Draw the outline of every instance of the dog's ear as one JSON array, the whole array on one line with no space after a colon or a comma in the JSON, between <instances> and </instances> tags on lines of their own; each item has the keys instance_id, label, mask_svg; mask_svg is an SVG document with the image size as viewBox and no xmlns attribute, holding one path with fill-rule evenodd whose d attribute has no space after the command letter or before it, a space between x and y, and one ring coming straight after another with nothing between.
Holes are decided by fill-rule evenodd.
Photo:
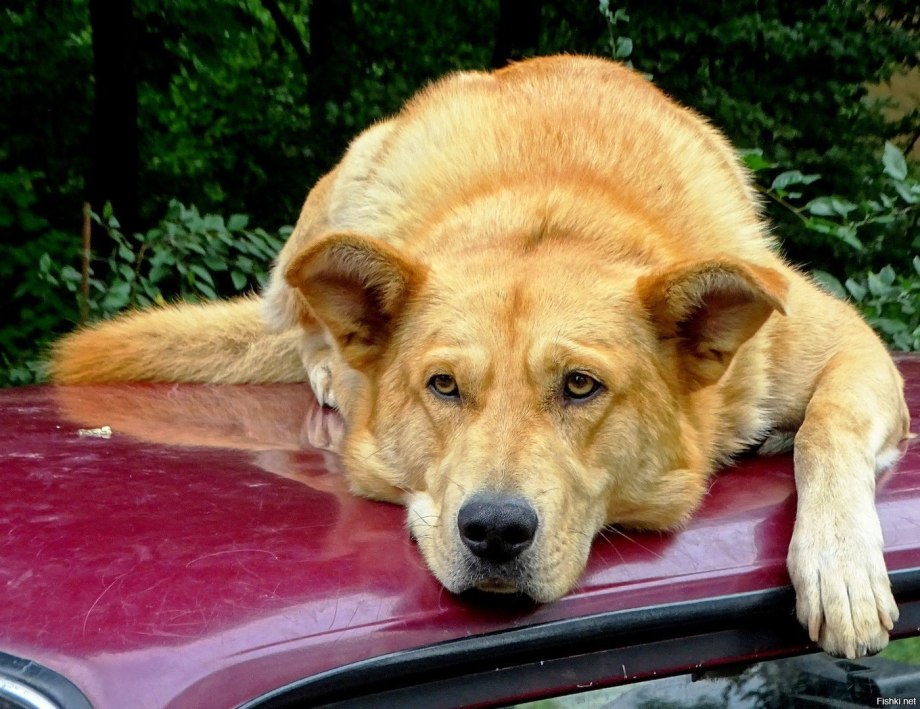
<instances>
[{"instance_id":1,"label":"dog's ear","mask_svg":"<svg viewBox=\"0 0 920 709\"><path fill-rule=\"evenodd\" d=\"M708 261L683 264L664 272L640 278L638 285L638 293L662 339L675 341L681 358L681 376L688 388L695 389L712 384L719 380L741 345L754 335L774 311L785 314L784 302L788 287L785 277L773 269L740 262Z\"/></svg>"},{"instance_id":2,"label":"dog's ear","mask_svg":"<svg viewBox=\"0 0 920 709\"><path fill-rule=\"evenodd\" d=\"M380 354L409 295L422 282L424 270L388 245L372 238L350 233L335 233L323 237L300 252L292 261L285 273L286 282L301 292L315 317L324 325L335 339L343 358L355 369L365 369Z\"/></svg>"}]
</instances>

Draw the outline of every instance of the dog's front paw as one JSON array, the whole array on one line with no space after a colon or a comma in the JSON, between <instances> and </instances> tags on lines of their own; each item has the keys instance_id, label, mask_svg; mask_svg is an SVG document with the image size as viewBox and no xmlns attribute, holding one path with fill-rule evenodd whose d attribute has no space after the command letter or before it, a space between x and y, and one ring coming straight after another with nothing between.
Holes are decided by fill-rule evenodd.
<instances>
[{"instance_id":1,"label":"dog's front paw","mask_svg":"<svg viewBox=\"0 0 920 709\"><path fill-rule=\"evenodd\" d=\"M318 360L311 362L307 367L308 378L312 389L318 401L322 406L332 408L338 408L332 385L332 365L331 358L322 358Z\"/></svg>"},{"instance_id":2,"label":"dog's front paw","mask_svg":"<svg viewBox=\"0 0 920 709\"><path fill-rule=\"evenodd\" d=\"M339 365L339 361L324 332L320 331L304 332L300 347L302 362L312 389L317 400L322 406L330 408L338 408L338 402L333 390L333 376L334 368Z\"/></svg>"},{"instance_id":3,"label":"dog's front paw","mask_svg":"<svg viewBox=\"0 0 920 709\"><path fill-rule=\"evenodd\" d=\"M888 636L898 618L899 613L892 594L883 556L881 535L874 509L869 520L862 520L870 529L837 524L797 524L791 541L787 563L796 593L796 611L799 621L807 628L810 638L829 654L853 659L877 653L888 644ZM848 526L845 538L834 532Z\"/></svg>"}]
</instances>

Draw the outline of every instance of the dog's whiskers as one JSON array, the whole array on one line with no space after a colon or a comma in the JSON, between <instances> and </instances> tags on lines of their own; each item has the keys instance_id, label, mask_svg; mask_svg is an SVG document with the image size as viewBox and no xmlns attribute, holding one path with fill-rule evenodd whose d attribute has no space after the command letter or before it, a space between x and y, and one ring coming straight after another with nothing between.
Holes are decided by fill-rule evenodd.
<instances>
[{"instance_id":1,"label":"dog's whiskers","mask_svg":"<svg viewBox=\"0 0 920 709\"><path fill-rule=\"evenodd\" d=\"M597 534L612 548L613 548L619 557L621 562L625 563L625 559L617 546L610 537L606 534L604 528Z\"/></svg>"},{"instance_id":2,"label":"dog's whiskers","mask_svg":"<svg viewBox=\"0 0 920 709\"><path fill-rule=\"evenodd\" d=\"M637 540L618 528L613 526L608 526L601 530L600 534L603 536L605 530L613 532L617 534L636 545L645 551L659 559L663 558L663 556L637 541Z\"/></svg>"},{"instance_id":3,"label":"dog's whiskers","mask_svg":"<svg viewBox=\"0 0 920 709\"><path fill-rule=\"evenodd\" d=\"M413 523L417 522L425 526L431 530L440 526L440 515L436 514L430 514L424 515L415 510L411 510L410 513L412 517L410 521L410 527ZM429 520L437 520L433 523Z\"/></svg>"},{"instance_id":4,"label":"dog's whiskers","mask_svg":"<svg viewBox=\"0 0 920 709\"><path fill-rule=\"evenodd\" d=\"M458 487L462 493L466 494L467 491L465 486L458 482L454 479L450 477L445 478L449 484L452 484Z\"/></svg>"},{"instance_id":5,"label":"dog's whiskers","mask_svg":"<svg viewBox=\"0 0 920 709\"><path fill-rule=\"evenodd\" d=\"M361 460L367 461L374 457L378 456L380 452L380 448L370 451L366 456L361 456Z\"/></svg>"},{"instance_id":6,"label":"dog's whiskers","mask_svg":"<svg viewBox=\"0 0 920 709\"><path fill-rule=\"evenodd\" d=\"M551 487L553 488L548 488L538 492L535 496L540 497L547 494L551 492L553 492L559 489L558 487Z\"/></svg>"}]
</instances>

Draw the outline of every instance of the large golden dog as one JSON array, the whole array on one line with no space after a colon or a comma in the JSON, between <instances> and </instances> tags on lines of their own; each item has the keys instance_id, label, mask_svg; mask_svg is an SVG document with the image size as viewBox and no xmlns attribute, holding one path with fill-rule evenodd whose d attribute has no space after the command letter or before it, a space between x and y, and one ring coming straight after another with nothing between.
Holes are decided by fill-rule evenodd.
<instances>
[{"instance_id":1,"label":"large golden dog","mask_svg":"<svg viewBox=\"0 0 920 709\"><path fill-rule=\"evenodd\" d=\"M407 505L410 528L435 576L450 590L522 591L540 602L559 598L579 581L595 533L609 523L644 529L678 529L702 501L711 472L745 449L779 450L794 439L798 513L788 558L800 620L827 651L852 657L882 649L898 613L888 582L874 497L876 470L894 460L909 426L900 377L881 342L847 305L823 293L782 259L767 232L747 177L726 140L697 115L673 103L637 73L598 58L558 57L524 62L494 73L455 73L420 92L396 117L369 128L353 142L340 164L313 188L262 299L141 312L76 333L57 344L51 370L58 383L136 380L251 382L309 379L319 399L340 409L348 427L342 455L354 493Z\"/></svg>"}]
</instances>

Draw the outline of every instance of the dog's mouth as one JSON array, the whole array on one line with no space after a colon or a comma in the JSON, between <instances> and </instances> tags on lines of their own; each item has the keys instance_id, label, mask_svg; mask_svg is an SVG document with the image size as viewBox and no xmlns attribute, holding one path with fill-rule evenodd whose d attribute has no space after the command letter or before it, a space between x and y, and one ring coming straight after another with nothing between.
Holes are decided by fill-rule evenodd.
<instances>
[{"instance_id":1,"label":"dog's mouth","mask_svg":"<svg viewBox=\"0 0 920 709\"><path fill-rule=\"evenodd\" d=\"M489 593L508 594L519 593L520 589L517 585L508 580L500 578L488 578L478 583L475 588L480 591Z\"/></svg>"},{"instance_id":2,"label":"dog's mouth","mask_svg":"<svg viewBox=\"0 0 920 709\"><path fill-rule=\"evenodd\" d=\"M468 560L466 580L464 584L466 592L475 595L494 599L501 598L521 597L534 598L532 579L526 560L517 559L509 563L497 564L489 563L478 560Z\"/></svg>"}]
</instances>

